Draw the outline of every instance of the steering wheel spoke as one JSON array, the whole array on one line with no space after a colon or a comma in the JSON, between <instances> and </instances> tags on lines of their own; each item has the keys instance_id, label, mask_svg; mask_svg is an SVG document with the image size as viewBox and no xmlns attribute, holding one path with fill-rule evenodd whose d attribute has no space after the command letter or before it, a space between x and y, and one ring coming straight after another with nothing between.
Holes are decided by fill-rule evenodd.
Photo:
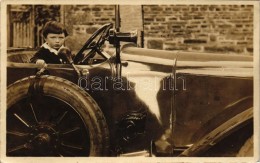
<instances>
[{"instance_id":1,"label":"steering wheel spoke","mask_svg":"<svg viewBox=\"0 0 260 163\"><path fill-rule=\"evenodd\" d=\"M96 51L96 49L94 49L90 50L87 54L85 54L81 62L78 63L84 63L85 62L95 55Z\"/></svg>"},{"instance_id":2,"label":"steering wheel spoke","mask_svg":"<svg viewBox=\"0 0 260 163\"><path fill-rule=\"evenodd\" d=\"M103 45L107 39L107 36L110 28L111 30L112 26L112 23L107 23L109 24L106 24L101 27L96 31L93 34L86 42L82 48L79 51L76 55L74 59L74 63L77 64L83 63L87 59L92 58L90 57L92 53L97 52L97 49L100 49ZM84 51L91 49L91 51L87 54L87 58L85 54L84 56ZM98 54L100 54L99 52ZM103 55L102 57L104 57Z\"/></svg>"}]
</instances>

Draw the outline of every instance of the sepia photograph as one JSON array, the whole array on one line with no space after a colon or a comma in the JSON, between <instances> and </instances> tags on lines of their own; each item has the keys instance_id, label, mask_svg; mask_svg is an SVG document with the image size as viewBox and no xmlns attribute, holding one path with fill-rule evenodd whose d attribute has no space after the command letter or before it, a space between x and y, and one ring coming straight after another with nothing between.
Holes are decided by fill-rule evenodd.
<instances>
[{"instance_id":1,"label":"sepia photograph","mask_svg":"<svg viewBox=\"0 0 260 163\"><path fill-rule=\"evenodd\" d=\"M105 163L118 161L131 162L127 157L140 158L139 162L194 162L193 158L198 162L221 162L222 157L226 162L259 162L259 1L201 1L196 2L180 1L146 1L121 3L113 1L108 3L102 2L70 1L23 1L1 0L1 152L1 162L12 162L22 159L32 163L34 159L44 162L45 159L72 159L68 162L76 162L106 158Z\"/></svg>"}]
</instances>

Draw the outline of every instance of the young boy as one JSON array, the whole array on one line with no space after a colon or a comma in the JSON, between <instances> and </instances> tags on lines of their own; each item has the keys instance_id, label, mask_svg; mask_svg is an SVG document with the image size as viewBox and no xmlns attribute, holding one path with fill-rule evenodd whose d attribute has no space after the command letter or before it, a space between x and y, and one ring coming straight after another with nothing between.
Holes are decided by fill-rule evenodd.
<instances>
[{"instance_id":1,"label":"young boy","mask_svg":"<svg viewBox=\"0 0 260 163\"><path fill-rule=\"evenodd\" d=\"M59 64L63 63L62 59L58 56L58 53L59 49L64 47L63 45L66 37L68 34L66 30L59 22L53 21L48 21L44 26L42 32L45 42L41 47L34 55L30 60L30 62L35 63L42 63L44 60L48 65L48 63L55 64Z\"/></svg>"}]
</instances>

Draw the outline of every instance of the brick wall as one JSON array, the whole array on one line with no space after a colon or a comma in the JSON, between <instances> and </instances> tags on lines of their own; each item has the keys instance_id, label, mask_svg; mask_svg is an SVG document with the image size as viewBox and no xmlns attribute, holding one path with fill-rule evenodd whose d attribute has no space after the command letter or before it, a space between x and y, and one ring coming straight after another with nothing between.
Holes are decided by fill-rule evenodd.
<instances>
[{"instance_id":1,"label":"brick wall","mask_svg":"<svg viewBox=\"0 0 260 163\"><path fill-rule=\"evenodd\" d=\"M121 31L126 31L135 29L144 30L144 44L146 48L172 50L198 51L205 52L247 54L252 55L253 51L253 5L143 5L143 14L141 6L129 5L124 5L120 6L121 22ZM114 23L114 5L66 5L64 8L64 23L70 35L66 42L74 50L78 50L92 33L102 25L109 22Z\"/></svg>"},{"instance_id":2,"label":"brick wall","mask_svg":"<svg viewBox=\"0 0 260 163\"><path fill-rule=\"evenodd\" d=\"M145 47L157 49L176 50L198 51L207 52L236 53L245 54L253 54L253 5L147 5L143 6L144 18Z\"/></svg>"}]
</instances>

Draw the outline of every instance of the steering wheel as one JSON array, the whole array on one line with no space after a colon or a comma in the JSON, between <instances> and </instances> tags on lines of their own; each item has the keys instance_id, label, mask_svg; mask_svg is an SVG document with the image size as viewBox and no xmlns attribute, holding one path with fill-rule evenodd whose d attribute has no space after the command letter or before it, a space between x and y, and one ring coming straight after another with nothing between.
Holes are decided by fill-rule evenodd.
<instances>
[{"instance_id":1,"label":"steering wheel","mask_svg":"<svg viewBox=\"0 0 260 163\"><path fill-rule=\"evenodd\" d=\"M94 32L92 36L88 39L84 45L79 51L74 58L73 61L75 64L79 64L85 62L83 61L87 60L95 55L96 52L101 55L101 56L105 58L101 52L100 49L103 44L104 44L107 39L109 31L109 29L111 29L113 25L112 23L107 23ZM82 53L87 50L89 50L87 54Z\"/></svg>"}]
</instances>

